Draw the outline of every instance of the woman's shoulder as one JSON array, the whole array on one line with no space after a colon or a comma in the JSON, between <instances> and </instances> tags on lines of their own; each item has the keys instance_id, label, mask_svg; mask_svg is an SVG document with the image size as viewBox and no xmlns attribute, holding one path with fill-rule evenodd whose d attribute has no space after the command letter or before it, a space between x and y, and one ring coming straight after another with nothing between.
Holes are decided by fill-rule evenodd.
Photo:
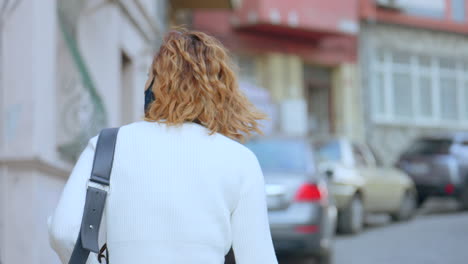
<instances>
[{"instance_id":1,"label":"woman's shoulder","mask_svg":"<svg viewBox=\"0 0 468 264\"><path fill-rule=\"evenodd\" d=\"M249 171L253 168L259 167L259 163L257 158L255 154L247 147L243 144L237 141L227 137L221 134L218 134L219 140L222 141L220 145L221 145L223 150L223 154L229 156L229 158L232 162L234 166L241 166L248 171Z\"/></svg>"},{"instance_id":2,"label":"woman's shoulder","mask_svg":"<svg viewBox=\"0 0 468 264\"><path fill-rule=\"evenodd\" d=\"M190 139L191 145L200 144L205 149L213 148L222 150L225 155L236 157L239 161L246 162L256 162L257 160L255 154L243 144L224 135L219 133L213 133L212 135L208 129L198 124L192 123L185 123L179 126L168 126L163 123L143 121L139 121L125 125L120 128L119 136L136 138L141 137L147 137L149 132L150 134L157 136L153 138L175 139L182 142L185 139Z\"/></svg>"}]
</instances>

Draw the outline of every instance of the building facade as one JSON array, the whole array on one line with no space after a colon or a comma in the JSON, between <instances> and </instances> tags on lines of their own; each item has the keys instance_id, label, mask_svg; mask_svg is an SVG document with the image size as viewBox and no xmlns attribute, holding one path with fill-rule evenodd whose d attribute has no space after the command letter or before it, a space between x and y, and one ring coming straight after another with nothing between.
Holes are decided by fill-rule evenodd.
<instances>
[{"instance_id":1,"label":"building facade","mask_svg":"<svg viewBox=\"0 0 468 264\"><path fill-rule=\"evenodd\" d=\"M419 136L441 132L468 130L468 114L468 0L398 1L372 1L364 0L361 4L360 63L362 74L362 83L364 108L365 132L366 137L374 148L385 160L389 164L393 163L412 140Z\"/></svg>"},{"instance_id":2,"label":"building facade","mask_svg":"<svg viewBox=\"0 0 468 264\"><path fill-rule=\"evenodd\" d=\"M342 134L355 138L361 138L362 132L360 93L358 84L357 53L357 38L359 27L357 8L358 1L309 1L251 0L241 2L237 8L231 11L196 11L192 17L193 28L210 33L219 39L232 51L240 67L240 80L254 83L268 90L272 97L277 110L272 119L275 133L305 136L316 136L326 134Z\"/></svg>"},{"instance_id":3,"label":"building facade","mask_svg":"<svg viewBox=\"0 0 468 264\"><path fill-rule=\"evenodd\" d=\"M47 230L47 219L54 209L74 162L89 138L97 134L100 128L121 125L141 118L143 105L142 96L148 68L155 50L167 26L167 3L163 1L142 0L134 1L82 1L68 0L52 1L17 0L8 2L8 10L2 10L1 52L0 121L0 263L5 264L28 263L59 264L59 259L49 246Z\"/></svg>"}]
</instances>

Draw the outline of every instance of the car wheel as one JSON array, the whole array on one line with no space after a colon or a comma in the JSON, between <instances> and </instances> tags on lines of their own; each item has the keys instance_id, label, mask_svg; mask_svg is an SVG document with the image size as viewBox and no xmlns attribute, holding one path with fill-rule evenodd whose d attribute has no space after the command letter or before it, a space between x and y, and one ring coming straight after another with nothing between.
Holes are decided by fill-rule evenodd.
<instances>
[{"instance_id":1,"label":"car wheel","mask_svg":"<svg viewBox=\"0 0 468 264\"><path fill-rule=\"evenodd\" d=\"M322 255L317 258L317 264L333 264L333 255L331 251L327 251L327 252L322 254Z\"/></svg>"},{"instance_id":2,"label":"car wheel","mask_svg":"<svg viewBox=\"0 0 468 264\"><path fill-rule=\"evenodd\" d=\"M416 206L417 208L421 208L427 199L427 198L420 195L418 195L417 198L416 202Z\"/></svg>"},{"instance_id":3,"label":"car wheel","mask_svg":"<svg viewBox=\"0 0 468 264\"><path fill-rule=\"evenodd\" d=\"M395 221L405 221L411 219L414 214L416 207L417 204L416 197L415 193L411 191L407 191L404 195L398 210L396 213L391 214L392 220Z\"/></svg>"},{"instance_id":4,"label":"car wheel","mask_svg":"<svg viewBox=\"0 0 468 264\"><path fill-rule=\"evenodd\" d=\"M364 221L364 209L361 197L359 195L355 195L351 200L346 208L341 211L338 220L338 229L341 233L348 234L352 234L360 232L362 230Z\"/></svg>"}]
</instances>

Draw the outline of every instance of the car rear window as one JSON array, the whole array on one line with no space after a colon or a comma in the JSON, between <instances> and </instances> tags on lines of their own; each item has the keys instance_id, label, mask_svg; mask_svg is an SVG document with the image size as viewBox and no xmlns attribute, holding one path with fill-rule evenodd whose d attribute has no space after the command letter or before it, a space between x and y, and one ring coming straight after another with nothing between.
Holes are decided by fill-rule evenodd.
<instances>
[{"instance_id":1,"label":"car rear window","mask_svg":"<svg viewBox=\"0 0 468 264\"><path fill-rule=\"evenodd\" d=\"M311 154L305 142L290 140L259 140L257 141L252 141L247 143L246 146L256 154L263 171L284 172L305 172L309 170L313 164L309 164L312 160Z\"/></svg>"},{"instance_id":2,"label":"car rear window","mask_svg":"<svg viewBox=\"0 0 468 264\"><path fill-rule=\"evenodd\" d=\"M342 155L340 145L338 141L336 140L331 140L333 141L318 142L314 144L317 152L317 157L319 161L332 161L337 162L342 160Z\"/></svg>"},{"instance_id":3,"label":"car rear window","mask_svg":"<svg viewBox=\"0 0 468 264\"><path fill-rule=\"evenodd\" d=\"M445 154L449 153L449 150L453 142L451 139L420 139L413 142L405 153L407 155L428 155L441 154Z\"/></svg>"}]
</instances>

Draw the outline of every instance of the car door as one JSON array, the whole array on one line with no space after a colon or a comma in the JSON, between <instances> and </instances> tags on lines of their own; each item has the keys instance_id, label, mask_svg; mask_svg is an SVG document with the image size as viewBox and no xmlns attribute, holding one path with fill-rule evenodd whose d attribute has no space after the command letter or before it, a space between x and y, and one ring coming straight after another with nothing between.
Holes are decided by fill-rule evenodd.
<instances>
[{"instance_id":1,"label":"car door","mask_svg":"<svg viewBox=\"0 0 468 264\"><path fill-rule=\"evenodd\" d=\"M362 145L362 148L365 154L371 162L369 162L373 174L373 185L374 191L378 193L378 198L379 204L375 204L375 211L380 211L387 212L393 210L398 207L403 196L405 183L404 175L397 169L389 166L384 166L380 159L370 147L366 145Z\"/></svg>"},{"instance_id":2,"label":"car door","mask_svg":"<svg viewBox=\"0 0 468 264\"><path fill-rule=\"evenodd\" d=\"M356 169L360 175L364 180L363 190L364 194L363 196L364 206L366 211L374 211L379 208L380 204L384 201L380 194L382 182L376 176L375 166L369 163L373 162L366 156L365 152L360 145L352 143L351 146L354 163Z\"/></svg>"}]
</instances>

